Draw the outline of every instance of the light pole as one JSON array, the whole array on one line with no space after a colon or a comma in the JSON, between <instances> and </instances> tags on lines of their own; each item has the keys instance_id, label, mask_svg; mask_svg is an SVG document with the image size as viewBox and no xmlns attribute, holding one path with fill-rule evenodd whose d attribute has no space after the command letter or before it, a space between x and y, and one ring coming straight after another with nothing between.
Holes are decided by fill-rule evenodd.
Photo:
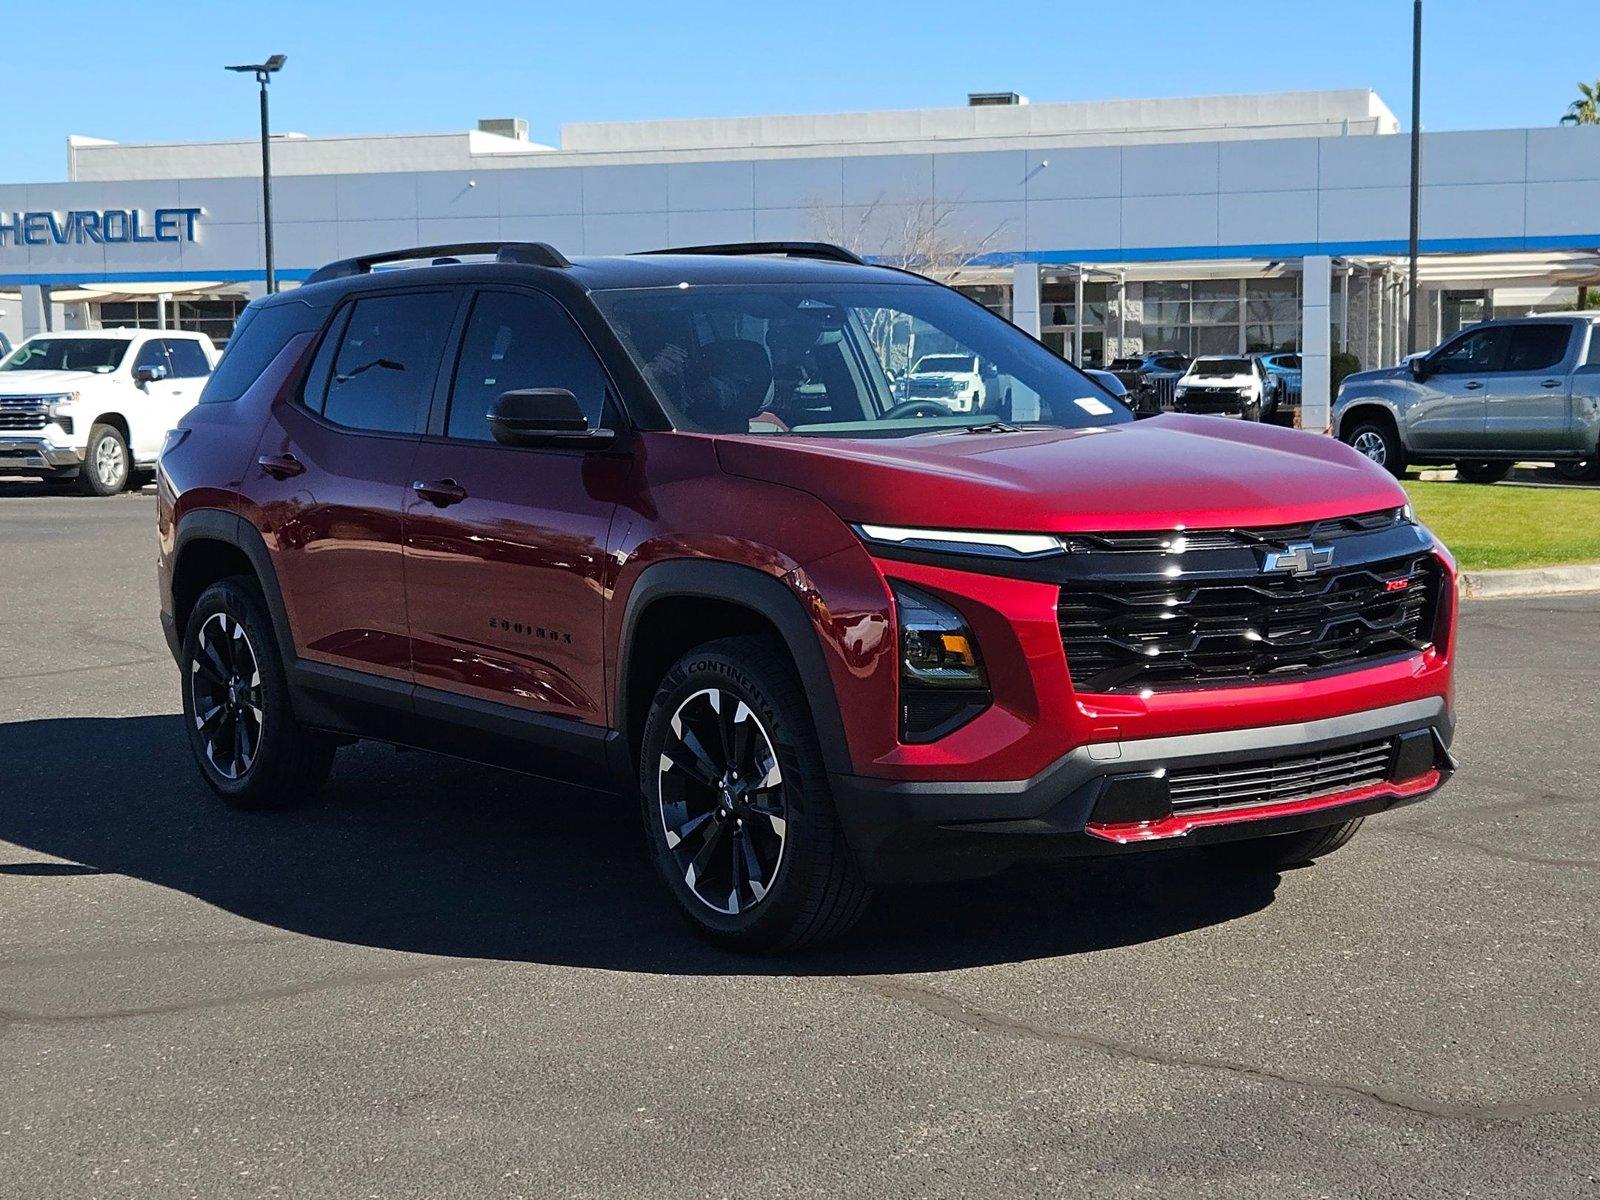
<instances>
[{"instance_id":1,"label":"light pole","mask_svg":"<svg viewBox=\"0 0 1600 1200\"><path fill-rule=\"evenodd\" d=\"M260 128L262 163L264 251L266 292L271 295L277 290L274 258L271 196L270 129L269 123L268 86L271 75L279 71L286 62L286 55L274 54L265 63L229 66L230 71L254 74L260 88Z\"/></svg>"},{"instance_id":2,"label":"light pole","mask_svg":"<svg viewBox=\"0 0 1600 1200\"><path fill-rule=\"evenodd\" d=\"M1412 354L1418 351L1419 260L1420 232L1421 79L1423 0L1414 0L1412 83L1412 114L1410 178L1409 289L1407 353Z\"/></svg>"}]
</instances>

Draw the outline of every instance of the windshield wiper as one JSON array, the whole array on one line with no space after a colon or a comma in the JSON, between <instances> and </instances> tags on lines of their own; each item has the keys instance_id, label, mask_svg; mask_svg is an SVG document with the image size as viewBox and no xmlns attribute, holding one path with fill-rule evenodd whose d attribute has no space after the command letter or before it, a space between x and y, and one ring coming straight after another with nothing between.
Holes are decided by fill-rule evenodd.
<instances>
[{"instance_id":1,"label":"windshield wiper","mask_svg":"<svg viewBox=\"0 0 1600 1200\"><path fill-rule=\"evenodd\" d=\"M963 427L953 432L969 434L1006 433L1019 432L1024 432L1023 427L1001 420L996 420L991 422Z\"/></svg>"}]
</instances>

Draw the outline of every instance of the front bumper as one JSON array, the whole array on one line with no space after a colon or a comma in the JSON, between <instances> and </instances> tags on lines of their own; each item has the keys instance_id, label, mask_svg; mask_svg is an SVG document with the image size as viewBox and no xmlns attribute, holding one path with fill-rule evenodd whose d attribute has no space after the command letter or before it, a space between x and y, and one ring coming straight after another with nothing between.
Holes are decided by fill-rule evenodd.
<instances>
[{"instance_id":1,"label":"front bumper","mask_svg":"<svg viewBox=\"0 0 1600 1200\"><path fill-rule=\"evenodd\" d=\"M1034 779L1014 782L906 782L836 774L831 781L840 821L866 877L877 882L968 878L992 874L1022 860L1091 855L1266 836L1329 825L1419 800L1441 787L1455 768L1448 751L1455 719L1441 696L1326 719L1266 727L1085 745L1062 757ZM1239 768L1248 777L1274 763L1372 749L1386 742L1390 746L1381 778L1294 794L1292 784L1269 799L1201 806L1173 806L1170 779L1206 768Z\"/></svg>"},{"instance_id":2,"label":"front bumper","mask_svg":"<svg viewBox=\"0 0 1600 1200\"><path fill-rule=\"evenodd\" d=\"M83 461L82 452L72 447L60 446L43 437L28 437L0 434L0 474L21 471L49 471L80 467Z\"/></svg>"}]
</instances>

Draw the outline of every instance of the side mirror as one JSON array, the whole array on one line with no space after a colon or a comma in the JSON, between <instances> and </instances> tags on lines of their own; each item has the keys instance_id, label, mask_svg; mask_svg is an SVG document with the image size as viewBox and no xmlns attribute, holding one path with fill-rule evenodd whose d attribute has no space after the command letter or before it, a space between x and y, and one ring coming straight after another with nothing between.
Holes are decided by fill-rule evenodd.
<instances>
[{"instance_id":1,"label":"side mirror","mask_svg":"<svg viewBox=\"0 0 1600 1200\"><path fill-rule=\"evenodd\" d=\"M496 441L506 445L521 446L579 446L595 449L609 445L614 438L614 430L590 426L575 396L569 390L554 388L510 390L500 395L491 406L487 418L490 429Z\"/></svg>"},{"instance_id":2,"label":"side mirror","mask_svg":"<svg viewBox=\"0 0 1600 1200\"><path fill-rule=\"evenodd\" d=\"M1425 356L1408 359L1409 371L1413 378L1419 382L1426 379L1430 373L1427 363L1427 358Z\"/></svg>"},{"instance_id":3,"label":"side mirror","mask_svg":"<svg viewBox=\"0 0 1600 1200\"><path fill-rule=\"evenodd\" d=\"M159 381L168 377L168 368L160 365L147 365L135 367L133 374L136 384L143 387L153 382Z\"/></svg>"}]
</instances>

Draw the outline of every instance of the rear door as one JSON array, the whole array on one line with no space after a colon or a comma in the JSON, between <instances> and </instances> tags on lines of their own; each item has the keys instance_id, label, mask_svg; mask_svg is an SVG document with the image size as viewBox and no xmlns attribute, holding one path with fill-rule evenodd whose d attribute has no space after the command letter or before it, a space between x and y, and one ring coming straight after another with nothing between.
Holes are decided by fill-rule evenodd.
<instances>
[{"instance_id":1,"label":"rear door","mask_svg":"<svg viewBox=\"0 0 1600 1200\"><path fill-rule=\"evenodd\" d=\"M495 442L486 420L490 405L506 390L558 387L573 392L592 426L609 418L607 374L580 329L557 301L541 292L487 287L476 294L462 336L446 404L440 406L416 458L406 499L405 571L415 657L418 711L430 702L425 688L598 725L606 721L602 629L610 569L605 551L610 523L632 459L571 449L510 446Z\"/></svg>"},{"instance_id":2,"label":"rear door","mask_svg":"<svg viewBox=\"0 0 1600 1200\"><path fill-rule=\"evenodd\" d=\"M1509 341L1503 368L1488 379L1485 445L1487 449L1532 454L1575 449L1571 386L1576 354L1581 350L1581 327L1571 321L1509 325Z\"/></svg>"},{"instance_id":3,"label":"rear door","mask_svg":"<svg viewBox=\"0 0 1600 1200\"><path fill-rule=\"evenodd\" d=\"M1412 385L1416 398L1406 414L1406 442L1410 449L1431 453L1475 453L1484 449L1489 379L1503 368L1510 334L1507 326L1485 326L1463 333L1429 357L1427 378Z\"/></svg>"},{"instance_id":4,"label":"rear door","mask_svg":"<svg viewBox=\"0 0 1600 1200\"><path fill-rule=\"evenodd\" d=\"M336 311L309 368L300 396L274 405L248 474L248 493L258 509L252 516L273 554L297 650L305 659L410 685L411 649L405 598L401 527L404 499L461 295L455 288L360 293Z\"/></svg>"}]
</instances>

